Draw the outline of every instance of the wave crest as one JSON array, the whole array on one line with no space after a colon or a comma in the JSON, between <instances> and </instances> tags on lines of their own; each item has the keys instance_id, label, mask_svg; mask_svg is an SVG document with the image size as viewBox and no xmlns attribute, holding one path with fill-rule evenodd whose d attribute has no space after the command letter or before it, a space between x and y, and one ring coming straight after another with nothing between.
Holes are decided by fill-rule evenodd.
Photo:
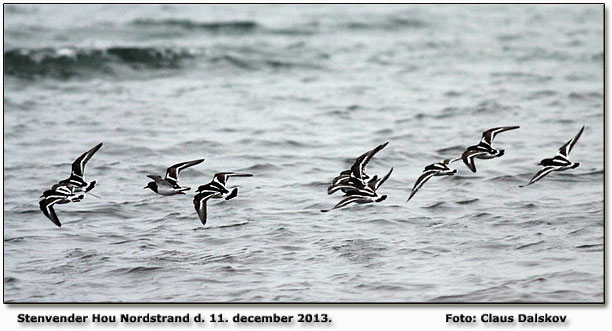
<instances>
[{"instance_id":1,"label":"wave crest","mask_svg":"<svg viewBox=\"0 0 612 331\"><path fill-rule=\"evenodd\" d=\"M187 30L198 30L217 33L224 32L230 32L242 33L251 32L257 29L259 26L255 21L238 21L216 22L199 22L186 19L167 19L163 20L149 19L137 19L131 22L132 25L144 27L179 28Z\"/></svg>"},{"instance_id":2,"label":"wave crest","mask_svg":"<svg viewBox=\"0 0 612 331\"><path fill-rule=\"evenodd\" d=\"M179 68L182 60L194 57L196 52L189 49L146 47L114 47L98 49L68 48L50 48L30 49L20 48L8 50L4 54L5 74L23 78L32 78L38 76L42 76L58 78L68 78L81 75L91 71L112 73L114 64L124 65L133 69L168 68Z\"/></svg>"}]
</instances>

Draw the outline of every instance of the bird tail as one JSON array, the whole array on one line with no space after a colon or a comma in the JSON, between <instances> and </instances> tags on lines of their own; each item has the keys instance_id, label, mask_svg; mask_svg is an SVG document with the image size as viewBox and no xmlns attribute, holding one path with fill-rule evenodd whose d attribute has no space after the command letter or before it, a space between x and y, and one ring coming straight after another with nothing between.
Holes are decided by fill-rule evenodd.
<instances>
[{"instance_id":1,"label":"bird tail","mask_svg":"<svg viewBox=\"0 0 612 331\"><path fill-rule=\"evenodd\" d=\"M230 200L235 197L237 196L238 192L238 188L234 188L229 195L225 197L225 200Z\"/></svg>"},{"instance_id":2,"label":"bird tail","mask_svg":"<svg viewBox=\"0 0 612 331\"><path fill-rule=\"evenodd\" d=\"M86 193L90 191L95 187L96 183L95 179L94 181L90 182L85 189L85 191Z\"/></svg>"}]
</instances>

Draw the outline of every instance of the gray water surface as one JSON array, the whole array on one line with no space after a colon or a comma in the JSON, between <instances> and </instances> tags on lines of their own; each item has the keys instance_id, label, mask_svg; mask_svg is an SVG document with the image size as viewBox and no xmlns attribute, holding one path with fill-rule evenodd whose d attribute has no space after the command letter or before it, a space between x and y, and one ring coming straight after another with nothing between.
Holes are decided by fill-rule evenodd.
<instances>
[{"instance_id":1,"label":"gray water surface","mask_svg":"<svg viewBox=\"0 0 612 331\"><path fill-rule=\"evenodd\" d=\"M337 6L24 6L6 5L5 9L4 162L4 300L12 302L226 302L603 302L603 154L603 5L491 6L460 5ZM229 183L240 186L240 195L231 201L210 201L208 226L202 227L192 204L192 195L164 197L142 189L148 181L147 174L163 174L170 164L204 157L207 161L182 173L181 183L192 188L208 182L216 171L252 172L255 177L231 179ZM383 175L393 166L394 172L379 192L390 197L383 202L321 213L342 198L325 194L328 183L360 154L386 141L390 142L368 166L369 173ZM55 207L64 227L56 228L37 208L40 193L69 174L71 161L100 141L105 144L87 165L86 179L99 182L93 193L80 203ZM425 165L462 154L465 147L478 143L482 131L494 126L520 125L521 129L500 134L493 145L507 150L502 158L478 161L475 175L462 162L453 163L457 176L431 179L407 205L409 191ZM582 166L572 171L553 173L533 186L521 188L538 170L538 160L551 156L585 124L586 128L570 157Z\"/></svg>"}]
</instances>

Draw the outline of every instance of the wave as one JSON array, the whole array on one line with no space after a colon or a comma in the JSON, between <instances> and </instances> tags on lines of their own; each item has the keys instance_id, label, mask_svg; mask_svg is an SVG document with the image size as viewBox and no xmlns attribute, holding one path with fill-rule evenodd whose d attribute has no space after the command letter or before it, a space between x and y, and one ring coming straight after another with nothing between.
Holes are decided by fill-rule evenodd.
<instances>
[{"instance_id":1,"label":"wave","mask_svg":"<svg viewBox=\"0 0 612 331\"><path fill-rule=\"evenodd\" d=\"M572 92L568 94L568 98L571 99L603 99L603 94L600 92Z\"/></svg>"},{"instance_id":2,"label":"wave","mask_svg":"<svg viewBox=\"0 0 612 331\"><path fill-rule=\"evenodd\" d=\"M412 18L407 18L401 17L391 16L389 17L385 17L379 20L359 21L353 21L340 24L340 26L345 28L349 30L372 30L376 29L385 30L416 29L424 28L428 26L428 24L420 19Z\"/></svg>"},{"instance_id":3,"label":"wave","mask_svg":"<svg viewBox=\"0 0 612 331\"><path fill-rule=\"evenodd\" d=\"M444 154L454 152L460 153L464 151L465 150L465 146L461 145L457 145L453 146L444 148L442 148L435 151L439 154Z\"/></svg>"},{"instance_id":4,"label":"wave","mask_svg":"<svg viewBox=\"0 0 612 331\"><path fill-rule=\"evenodd\" d=\"M32 78L41 76L65 79L75 76L80 76L93 72L101 72L112 73L115 65L119 64L135 69L146 69L179 68L183 60L192 58L196 55L196 51L191 49L155 47L120 47L98 48L93 49L64 47L65 48L50 48L30 49L20 48L8 50L4 54L5 74L22 78Z\"/></svg>"},{"instance_id":5,"label":"wave","mask_svg":"<svg viewBox=\"0 0 612 331\"><path fill-rule=\"evenodd\" d=\"M431 209L435 209L447 207L447 205L444 201L440 201L424 207L422 208Z\"/></svg>"},{"instance_id":6,"label":"wave","mask_svg":"<svg viewBox=\"0 0 612 331\"><path fill-rule=\"evenodd\" d=\"M149 19L135 19L130 24L134 26L161 28L179 28L187 30L198 30L217 33L243 33L252 32L259 28L258 22L250 21L238 21L216 22L199 22L186 19L167 19L163 20Z\"/></svg>"},{"instance_id":7,"label":"wave","mask_svg":"<svg viewBox=\"0 0 612 331\"><path fill-rule=\"evenodd\" d=\"M520 182L521 180L522 179L518 176L510 175L501 175L499 176L494 177L487 179L485 180L487 181L502 182L506 183L513 182Z\"/></svg>"},{"instance_id":8,"label":"wave","mask_svg":"<svg viewBox=\"0 0 612 331\"><path fill-rule=\"evenodd\" d=\"M471 204L480 200L477 198L473 199L471 199L460 201L455 202L458 204L464 205Z\"/></svg>"},{"instance_id":9,"label":"wave","mask_svg":"<svg viewBox=\"0 0 612 331\"><path fill-rule=\"evenodd\" d=\"M587 251L594 252L598 252L603 251L604 247L604 245L602 244L585 244L583 245L579 245L574 247L578 249L583 249Z\"/></svg>"},{"instance_id":10,"label":"wave","mask_svg":"<svg viewBox=\"0 0 612 331\"><path fill-rule=\"evenodd\" d=\"M270 69L275 70L289 70L296 68L315 70L323 68L313 59L296 60L295 56L291 54L267 53L255 52L250 48L224 49L186 48L176 47L153 47L117 46L105 48L79 48L75 47L41 48L37 49L19 48L9 50L4 53L5 74L11 76L27 79L33 79L41 77L60 79L67 79L75 77L93 77L102 74L114 76L124 73L132 77L136 71L148 72L152 70L177 70L200 63L207 63L216 69L220 64L231 66L239 69L252 70Z\"/></svg>"},{"instance_id":11,"label":"wave","mask_svg":"<svg viewBox=\"0 0 612 331\"><path fill-rule=\"evenodd\" d=\"M118 268L110 271L110 273L126 274L130 274L143 275L160 270L163 267L155 266L139 266L137 267L130 267Z\"/></svg>"},{"instance_id":12,"label":"wave","mask_svg":"<svg viewBox=\"0 0 612 331\"><path fill-rule=\"evenodd\" d=\"M534 242L518 246L516 249L517 250L519 250L534 246L539 245L545 242L543 241L536 241L538 242Z\"/></svg>"},{"instance_id":13,"label":"wave","mask_svg":"<svg viewBox=\"0 0 612 331\"><path fill-rule=\"evenodd\" d=\"M385 16L375 20L355 20L343 22L333 23L329 25L319 21L304 22L300 24L281 27L267 27L253 20L243 20L212 22L205 22L184 18L152 19L144 18L132 20L129 25L133 27L150 29L155 28L164 29L175 28L193 32L220 33L235 33L239 34L254 33L262 33L292 35L310 35L318 33L333 31L338 29L355 30L385 30L390 31L404 29L418 29L427 27L427 23L419 19L393 16Z\"/></svg>"},{"instance_id":14,"label":"wave","mask_svg":"<svg viewBox=\"0 0 612 331\"><path fill-rule=\"evenodd\" d=\"M531 72L517 71L506 71L502 72L494 72L490 74L491 77L506 80L515 81L538 82L542 83L547 82L553 79L553 76L536 74Z\"/></svg>"},{"instance_id":15,"label":"wave","mask_svg":"<svg viewBox=\"0 0 612 331\"><path fill-rule=\"evenodd\" d=\"M588 172L575 174L575 176L598 176L606 174L604 173L606 172L602 169L603 170L596 170Z\"/></svg>"},{"instance_id":16,"label":"wave","mask_svg":"<svg viewBox=\"0 0 612 331\"><path fill-rule=\"evenodd\" d=\"M196 21L189 19L172 18L168 19L135 19L128 24L133 27L140 28L153 29L157 28L165 30L172 29L180 29L192 33L196 33L201 32L215 34L239 34L262 33L285 35L311 35L317 33L319 25L317 22L304 24L299 26L272 28L266 27L252 20L243 20L215 22L204 22Z\"/></svg>"},{"instance_id":17,"label":"wave","mask_svg":"<svg viewBox=\"0 0 612 331\"><path fill-rule=\"evenodd\" d=\"M238 170L241 171L255 171L253 172L262 171L262 172L269 171L277 171L281 169L281 168L276 165L269 163L259 163L252 166L246 168L242 168Z\"/></svg>"},{"instance_id":18,"label":"wave","mask_svg":"<svg viewBox=\"0 0 612 331\"><path fill-rule=\"evenodd\" d=\"M245 55L238 55L232 52L214 56L209 59L213 63L226 63L238 68L254 70L264 67L274 69L287 69L296 68L315 69L319 69L322 67L315 63L302 62L291 59L267 58L259 56Z\"/></svg>"}]
</instances>

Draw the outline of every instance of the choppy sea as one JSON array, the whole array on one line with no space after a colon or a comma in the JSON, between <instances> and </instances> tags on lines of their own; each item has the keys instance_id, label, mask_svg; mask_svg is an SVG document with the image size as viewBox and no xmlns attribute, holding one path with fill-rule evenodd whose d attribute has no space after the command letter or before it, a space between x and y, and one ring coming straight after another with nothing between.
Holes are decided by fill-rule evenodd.
<instances>
[{"instance_id":1,"label":"choppy sea","mask_svg":"<svg viewBox=\"0 0 612 331\"><path fill-rule=\"evenodd\" d=\"M603 5L211 5L181 6L159 5L4 5L4 298L6 302L601 302L603 298L604 202ZM143 189L149 173L162 175L170 164L204 157L206 162L182 172L181 183L193 187L209 182L215 171L253 172L254 177L229 180L240 187L240 195L231 201L210 201L208 225L202 228L192 203L192 195L164 197ZM341 199L326 193L327 184L360 154L388 140L390 144L369 163L368 172L383 175L392 166L395 171L379 191L390 196L386 201L322 213ZM63 226L57 229L37 208L40 193L69 174L73 159L101 141L104 145L86 166L86 179L99 182L93 193L81 202L55 207ZM456 176L432 178L407 205L406 198L425 165L458 155L489 127L518 125L522 128L497 135L494 146L507 150L502 158L477 161L478 172L473 175L461 161L451 165L459 170ZM553 154L585 124L586 128L570 157L580 165L579 169L553 174L532 186L521 188L539 168L536 163Z\"/></svg>"}]
</instances>

